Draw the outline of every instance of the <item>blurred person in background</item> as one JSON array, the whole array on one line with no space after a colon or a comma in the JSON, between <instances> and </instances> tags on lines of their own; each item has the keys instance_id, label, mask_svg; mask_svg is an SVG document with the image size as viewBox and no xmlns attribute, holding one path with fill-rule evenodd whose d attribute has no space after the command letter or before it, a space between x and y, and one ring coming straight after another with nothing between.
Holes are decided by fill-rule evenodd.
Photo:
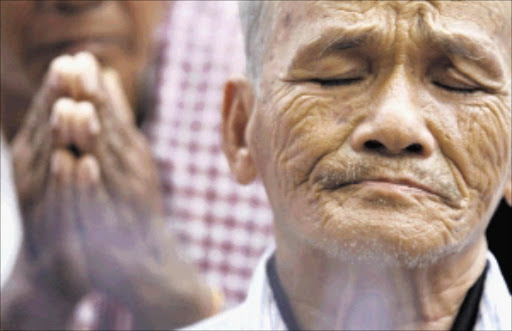
<instances>
[{"instance_id":1,"label":"blurred person in background","mask_svg":"<svg viewBox=\"0 0 512 331\"><path fill-rule=\"evenodd\" d=\"M61 329L69 322L78 302L92 293L99 292L127 313L118 315L130 316L120 323L123 327L146 328L166 328L180 326L213 314L217 309L212 291L181 255L162 215L159 178L149 145L138 127L155 107L143 94L154 92L150 75L155 55L155 32L170 2L106 1L1 1L1 70L1 110L2 128L12 147L14 173L23 219L25 239L12 276L2 290L2 329Z\"/></svg>"},{"instance_id":2,"label":"blurred person in background","mask_svg":"<svg viewBox=\"0 0 512 331\"><path fill-rule=\"evenodd\" d=\"M235 177L242 185L261 177L273 209L276 243L269 248L256 269L247 298L240 306L189 328L211 330L331 330L335 329L376 330L510 330L512 312L511 297L496 260L487 247L486 228L501 199L512 205L511 92L511 5L510 1L307 1L242 1L240 7L245 36L248 76L234 76L226 82L223 112L223 148Z\"/></svg>"},{"instance_id":3,"label":"blurred person in background","mask_svg":"<svg viewBox=\"0 0 512 331\"><path fill-rule=\"evenodd\" d=\"M271 238L271 216L262 185L256 183L242 188L231 179L228 166L220 149L220 114L223 84L229 73L242 70L244 63L243 47L236 3L211 1L170 3L117 1L2 1L2 125L15 150L15 163L27 234L15 274L2 296L2 325L6 327L62 328L65 323L78 328L174 327L209 314L210 291L198 282L188 266L179 274L174 270L183 264L174 254L176 250L194 263L209 283L222 290L226 307L236 304L245 297L248 280L259 257ZM160 221L160 211L154 212L155 222L137 222L141 213L135 206L147 204L143 214L149 214L159 199L151 158L140 132L149 139L162 187L165 227ZM99 62L99 85L109 92L115 107L96 107L103 96L88 92L85 83L98 68L94 61ZM141 241L170 254L167 260L140 266L148 253L139 247L125 247ZM101 187L85 188L73 180L94 178L98 169ZM184 306L167 315L162 311L173 309L173 297L184 297ZM62 54L75 54L85 50L94 55L95 61L86 55L70 57ZM109 201L117 198L125 193L114 209ZM100 256L116 249L122 252L114 256ZM60 57L49 70L45 84L43 78L53 60ZM169 229L177 236L177 243L168 234ZM143 238L132 238L141 232L148 235ZM147 313L152 309L166 316ZM168 290L166 282L178 288ZM141 279L133 280L132 274L138 274ZM196 305L201 307L191 312L189 308ZM92 225L87 219L100 219ZM212 304L218 309L219 297ZM128 274L129 282L119 277ZM169 274L165 282L160 276ZM182 278L190 280L180 284Z\"/></svg>"}]
</instances>

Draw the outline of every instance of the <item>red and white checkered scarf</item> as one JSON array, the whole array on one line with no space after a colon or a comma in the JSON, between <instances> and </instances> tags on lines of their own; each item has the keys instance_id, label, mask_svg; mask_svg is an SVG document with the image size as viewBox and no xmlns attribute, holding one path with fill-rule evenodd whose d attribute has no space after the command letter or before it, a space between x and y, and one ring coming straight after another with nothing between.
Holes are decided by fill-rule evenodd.
<instances>
[{"instance_id":1,"label":"red and white checkered scarf","mask_svg":"<svg viewBox=\"0 0 512 331\"><path fill-rule=\"evenodd\" d=\"M230 73L246 71L243 43L236 2L198 1L177 1L172 7L167 25L163 30L165 46L159 76L159 93L157 97L157 112L146 130L160 170L163 186L165 215L180 244L180 248L198 267L209 283L223 290L227 308L245 299L250 278L259 258L267 244L272 240L272 214L262 185L258 182L248 186L242 186L236 183L230 173L227 162L220 148L220 127L223 86Z\"/></svg>"}]
</instances>

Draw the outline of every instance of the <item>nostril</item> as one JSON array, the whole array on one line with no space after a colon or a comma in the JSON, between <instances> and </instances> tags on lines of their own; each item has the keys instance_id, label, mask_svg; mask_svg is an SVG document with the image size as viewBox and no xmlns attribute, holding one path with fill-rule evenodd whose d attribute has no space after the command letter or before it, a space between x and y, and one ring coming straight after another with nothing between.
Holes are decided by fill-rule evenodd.
<instances>
[{"instance_id":1,"label":"nostril","mask_svg":"<svg viewBox=\"0 0 512 331\"><path fill-rule=\"evenodd\" d=\"M364 143L364 147L369 150L379 150L384 148L384 145L378 141L376 140L369 140Z\"/></svg>"},{"instance_id":2,"label":"nostril","mask_svg":"<svg viewBox=\"0 0 512 331\"><path fill-rule=\"evenodd\" d=\"M410 145L406 148L406 151L412 153L417 154L421 154L423 152L423 148L421 144L415 143Z\"/></svg>"}]
</instances>

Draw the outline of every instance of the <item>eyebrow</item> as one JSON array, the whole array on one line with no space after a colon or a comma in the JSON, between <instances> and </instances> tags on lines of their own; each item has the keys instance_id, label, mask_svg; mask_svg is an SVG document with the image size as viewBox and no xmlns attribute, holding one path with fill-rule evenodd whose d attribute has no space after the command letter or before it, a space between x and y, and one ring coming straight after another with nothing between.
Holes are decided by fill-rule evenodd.
<instances>
[{"instance_id":1,"label":"eyebrow","mask_svg":"<svg viewBox=\"0 0 512 331\"><path fill-rule=\"evenodd\" d=\"M288 67L287 72L291 72L303 67L305 64L312 63L324 57L331 55L336 55L362 46L368 43L369 40L378 40L379 29L375 29L375 24L363 25L344 27L335 26L327 29L314 39L303 43L298 46L295 53L291 59Z\"/></svg>"},{"instance_id":2,"label":"eyebrow","mask_svg":"<svg viewBox=\"0 0 512 331\"><path fill-rule=\"evenodd\" d=\"M443 52L449 56L458 57L469 61L482 68L487 75L491 77L493 81L501 81L491 85L501 85L504 75L504 70L502 64L495 55L499 53L495 43L485 36L471 35L461 32L445 32L430 26L424 26L420 30L424 35L425 39L440 47ZM380 40L382 33L377 27L377 25L370 25L351 27L334 27L329 29L313 40L305 43L299 46L289 65L288 70L292 70L307 62L318 60L323 57L330 55L334 55L363 46L373 40L376 41Z\"/></svg>"},{"instance_id":3,"label":"eyebrow","mask_svg":"<svg viewBox=\"0 0 512 331\"><path fill-rule=\"evenodd\" d=\"M356 48L363 44L368 38L368 33L357 35L348 35L346 34L338 37L330 41L326 42L322 40L318 40L314 42L309 46L315 46L315 44L325 44L318 56L328 55L327 54L337 53L340 51Z\"/></svg>"}]
</instances>

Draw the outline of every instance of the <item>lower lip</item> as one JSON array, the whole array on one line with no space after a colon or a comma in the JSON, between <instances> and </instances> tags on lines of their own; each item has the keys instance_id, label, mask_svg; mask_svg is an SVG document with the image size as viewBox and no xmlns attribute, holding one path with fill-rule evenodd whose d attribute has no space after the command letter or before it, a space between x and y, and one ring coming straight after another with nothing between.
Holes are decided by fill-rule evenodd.
<instances>
[{"instance_id":1,"label":"lower lip","mask_svg":"<svg viewBox=\"0 0 512 331\"><path fill-rule=\"evenodd\" d=\"M115 43L106 41L98 40L88 40L86 41L79 41L70 43L68 46L62 48L62 52L73 54L82 51L87 51L93 53L98 53L106 50L112 47L118 45Z\"/></svg>"},{"instance_id":2,"label":"lower lip","mask_svg":"<svg viewBox=\"0 0 512 331\"><path fill-rule=\"evenodd\" d=\"M56 43L51 45L47 45L39 47L29 52L31 57L45 56L49 56L54 57L61 54L73 54L77 53L81 51L85 51L90 52L96 55L102 54L114 48L122 48L122 43L118 40L112 39L108 39L99 38L95 39L80 40L63 43Z\"/></svg>"}]
</instances>

